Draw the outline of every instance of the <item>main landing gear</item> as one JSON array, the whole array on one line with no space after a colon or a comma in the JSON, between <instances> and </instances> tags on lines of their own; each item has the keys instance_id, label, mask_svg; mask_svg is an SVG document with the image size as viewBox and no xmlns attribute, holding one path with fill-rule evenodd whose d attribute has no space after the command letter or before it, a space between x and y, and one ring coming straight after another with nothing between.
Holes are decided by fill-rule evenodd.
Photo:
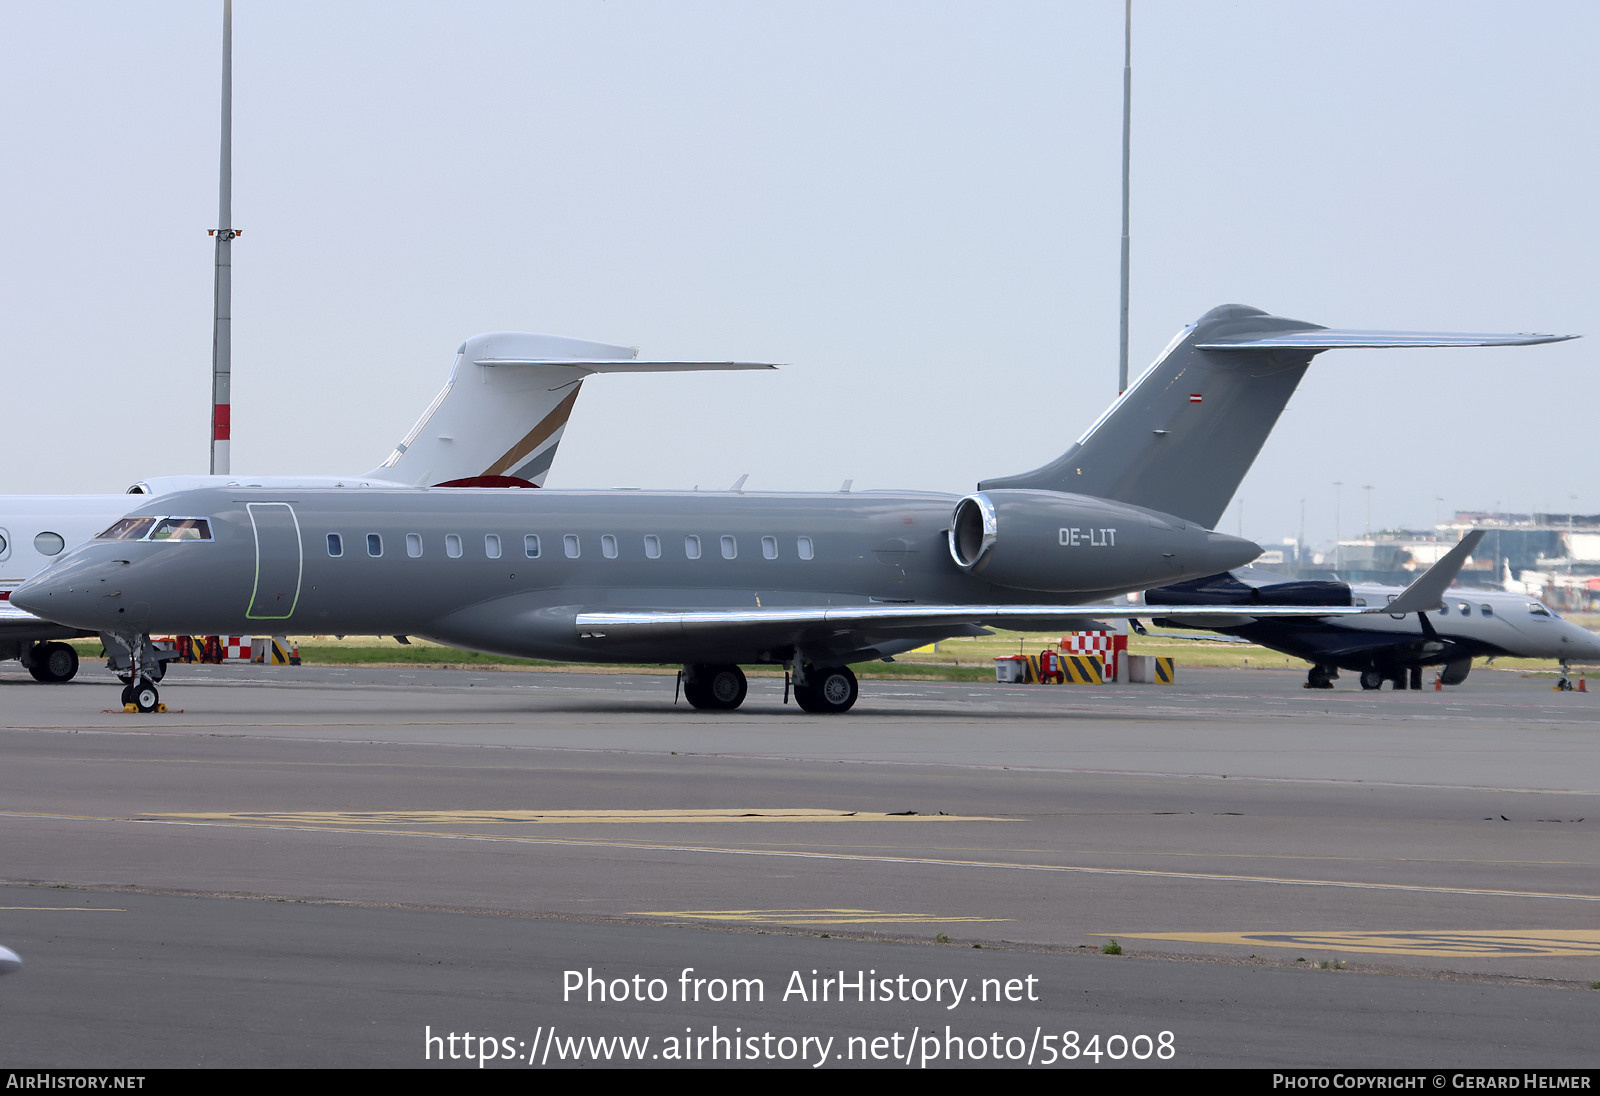
<instances>
[{"instance_id":1,"label":"main landing gear","mask_svg":"<svg viewBox=\"0 0 1600 1096\"><path fill-rule=\"evenodd\" d=\"M1423 687L1422 683L1423 669L1420 665L1410 667L1392 667L1382 670L1374 668L1363 671L1359 679L1362 688L1369 691L1380 689L1385 681L1392 680L1396 691L1408 689L1420 691Z\"/></svg>"},{"instance_id":2,"label":"main landing gear","mask_svg":"<svg viewBox=\"0 0 1600 1096\"><path fill-rule=\"evenodd\" d=\"M683 695L694 708L712 710L734 710L742 704L747 694L747 680L742 670L736 665L695 665L687 665L682 672Z\"/></svg>"},{"instance_id":3,"label":"main landing gear","mask_svg":"<svg viewBox=\"0 0 1600 1096\"><path fill-rule=\"evenodd\" d=\"M1333 680L1339 676L1339 672L1336 666L1324 664L1316 664L1308 672L1307 681L1304 687L1310 689L1333 689Z\"/></svg>"},{"instance_id":4,"label":"main landing gear","mask_svg":"<svg viewBox=\"0 0 1600 1096\"><path fill-rule=\"evenodd\" d=\"M829 714L847 712L859 697L859 687L853 671L847 666L829 668L801 667L795 678L793 690L796 703L806 712L816 714Z\"/></svg>"},{"instance_id":5,"label":"main landing gear","mask_svg":"<svg viewBox=\"0 0 1600 1096\"><path fill-rule=\"evenodd\" d=\"M859 687L853 671L847 666L825 668L796 664L793 679L793 697L802 710L815 714L841 713L849 710L859 697ZM747 680L742 670L736 665L708 664L689 664L679 673L683 695L694 708L705 710L734 710L742 704L747 694Z\"/></svg>"},{"instance_id":6,"label":"main landing gear","mask_svg":"<svg viewBox=\"0 0 1600 1096\"><path fill-rule=\"evenodd\" d=\"M37 644L26 651L22 660L26 668L35 680L42 683L63 683L73 679L79 668L79 658L75 649L66 643L52 641Z\"/></svg>"}]
</instances>

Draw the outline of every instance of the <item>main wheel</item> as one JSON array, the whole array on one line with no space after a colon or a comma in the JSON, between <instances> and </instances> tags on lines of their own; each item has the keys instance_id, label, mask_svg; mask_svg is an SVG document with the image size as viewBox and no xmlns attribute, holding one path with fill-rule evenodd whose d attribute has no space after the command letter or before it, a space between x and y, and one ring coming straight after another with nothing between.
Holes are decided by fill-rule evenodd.
<instances>
[{"instance_id":1,"label":"main wheel","mask_svg":"<svg viewBox=\"0 0 1600 1096\"><path fill-rule=\"evenodd\" d=\"M67 644L58 642L46 642L38 645L30 651L27 668L36 681L44 683L61 683L71 680L78 672L79 660L76 650Z\"/></svg>"},{"instance_id":2,"label":"main wheel","mask_svg":"<svg viewBox=\"0 0 1600 1096\"><path fill-rule=\"evenodd\" d=\"M1327 667L1320 665L1315 665L1308 672L1306 688L1317 689L1332 689L1332 676L1329 672Z\"/></svg>"},{"instance_id":3,"label":"main wheel","mask_svg":"<svg viewBox=\"0 0 1600 1096\"><path fill-rule=\"evenodd\" d=\"M1440 678L1441 683L1445 685L1458 685L1466 679L1472 667L1472 660L1468 658L1460 658L1447 663L1441 673Z\"/></svg>"},{"instance_id":4,"label":"main wheel","mask_svg":"<svg viewBox=\"0 0 1600 1096\"><path fill-rule=\"evenodd\" d=\"M1360 684L1363 689L1369 691L1381 689L1385 677L1379 670L1370 669L1362 672L1360 679Z\"/></svg>"},{"instance_id":5,"label":"main wheel","mask_svg":"<svg viewBox=\"0 0 1600 1096\"><path fill-rule=\"evenodd\" d=\"M805 684L797 684L793 690L797 704L806 712L818 714L841 713L850 709L858 699L859 689L856 677L848 665L829 669L808 671Z\"/></svg>"},{"instance_id":6,"label":"main wheel","mask_svg":"<svg viewBox=\"0 0 1600 1096\"><path fill-rule=\"evenodd\" d=\"M694 708L713 710L733 710L741 705L747 694L747 680L742 670L734 665L691 666L684 681L684 696Z\"/></svg>"}]
</instances>

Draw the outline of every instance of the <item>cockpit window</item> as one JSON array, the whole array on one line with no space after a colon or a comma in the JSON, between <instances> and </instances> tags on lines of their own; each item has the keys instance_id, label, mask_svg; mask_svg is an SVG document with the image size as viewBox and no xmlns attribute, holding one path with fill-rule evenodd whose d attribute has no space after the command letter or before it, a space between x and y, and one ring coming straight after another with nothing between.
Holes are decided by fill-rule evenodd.
<instances>
[{"instance_id":1,"label":"cockpit window","mask_svg":"<svg viewBox=\"0 0 1600 1096\"><path fill-rule=\"evenodd\" d=\"M208 519L177 517L156 518L148 517L128 517L120 520L95 539L102 540L129 541L145 540L158 541L184 540L191 541L211 541L212 537Z\"/></svg>"},{"instance_id":2,"label":"cockpit window","mask_svg":"<svg viewBox=\"0 0 1600 1096\"><path fill-rule=\"evenodd\" d=\"M143 539L155 523L156 519L147 517L131 517L122 519L108 529L98 535L96 539L127 541Z\"/></svg>"},{"instance_id":3,"label":"cockpit window","mask_svg":"<svg viewBox=\"0 0 1600 1096\"><path fill-rule=\"evenodd\" d=\"M1538 617L1550 617L1553 615L1549 609L1538 602L1528 604L1528 610L1531 615Z\"/></svg>"},{"instance_id":4,"label":"cockpit window","mask_svg":"<svg viewBox=\"0 0 1600 1096\"><path fill-rule=\"evenodd\" d=\"M204 519L169 517L160 520L149 534L149 539L153 541L168 540L203 540L208 541L212 539L208 521Z\"/></svg>"}]
</instances>

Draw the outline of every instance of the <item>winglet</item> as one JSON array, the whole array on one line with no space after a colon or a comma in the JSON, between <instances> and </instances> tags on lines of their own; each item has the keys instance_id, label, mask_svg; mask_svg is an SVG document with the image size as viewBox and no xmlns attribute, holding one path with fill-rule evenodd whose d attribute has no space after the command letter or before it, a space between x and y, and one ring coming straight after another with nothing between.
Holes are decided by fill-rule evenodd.
<instances>
[{"instance_id":1,"label":"winglet","mask_svg":"<svg viewBox=\"0 0 1600 1096\"><path fill-rule=\"evenodd\" d=\"M1472 530L1442 558L1409 585L1403 592L1387 605L1375 610L1392 614L1424 613L1438 609L1443 603L1444 592L1455 579L1465 561L1485 535L1485 530Z\"/></svg>"}]
</instances>

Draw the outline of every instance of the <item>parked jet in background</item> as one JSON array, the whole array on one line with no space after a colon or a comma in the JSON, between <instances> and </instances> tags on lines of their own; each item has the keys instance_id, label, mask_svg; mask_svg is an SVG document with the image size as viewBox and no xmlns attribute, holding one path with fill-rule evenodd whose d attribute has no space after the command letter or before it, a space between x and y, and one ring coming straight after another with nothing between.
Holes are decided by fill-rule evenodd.
<instances>
[{"instance_id":1,"label":"parked jet in background","mask_svg":"<svg viewBox=\"0 0 1600 1096\"><path fill-rule=\"evenodd\" d=\"M982 484L966 497L882 492L793 495L636 492L324 491L206 490L153 501L18 590L13 599L35 613L108 632L142 628L242 632L266 622L297 631L417 634L456 646L507 654L598 662L683 662L689 702L704 708L735 708L746 696L742 664L781 664L793 670L796 700L806 711L844 712L858 697L850 663L885 658L940 638L981 633L984 625L1055 627L1128 612L1083 603L1137 588L1223 571L1255 557L1259 546L1206 529L1221 513L1314 353L1349 346L1506 345L1554 341L1552 336L1423 335L1333 331L1227 305L1192 325L1062 458L1035 472ZM1433 609L1453 573L1434 569L1387 611ZM153 685L139 681L124 698L143 707L156 703ZM1383 611L1318 606L1318 616Z\"/></svg>"},{"instance_id":2,"label":"parked jet in background","mask_svg":"<svg viewBox=\"0 0 1600 1096\"><path fill-rule=\"evenodd\" d=\"M207 486L253 486L274 488L457 485L542 487L585 377L595 373L768 369L774 366L756 363L639 361L633 348L541 334L502 332L477 335L461 344L445 385L399 445L375 470L357 475L248 476L240 475L168 476L139 481L122 494L0 497L0 659L20 659L37 681L69 681L79 669L77 652L62 640L86 633L42 619L9 603L10 593L22 580L44 568L68 548L92 539L142 500L132 496L161 495ZM150 675L159 680L162 665L144 636L139 638ZM115 667L125 668L129 659L116 643L107 643Z\"/></svg>"},{"instance_id":3,"label":"parked jet in background","mask_svg":"<svg viewBox=\"0 0 1600 1096\"><path fill-rule=\"evenodd\" d=\"M1291 581L1259 571L1247 570L1151 589L1144 596L1152 604L1214 607L1215 617L1178 619L1151 616L1157 627L1205 628L1311 662L1307 688L1329 688L1341 669L1358 673L1363 689L1379 689L1386 680L1401 688L1421 689L1424 666L1441 666L1441 684L1455 685L1465 681L1475 657L1513 657L1549 659L1562 665L1561 686L1565 688L1569 662L1600 662L1600 636L1560 617L1529 595L1496 591L1453 589L1446 591L1442 604L1430 612L1335 617L1261 618L1253 614L1257 607L1319 604L1384 607L1401 593L1399 587L1319 581Z\"/></svg>"}]
</instances>

